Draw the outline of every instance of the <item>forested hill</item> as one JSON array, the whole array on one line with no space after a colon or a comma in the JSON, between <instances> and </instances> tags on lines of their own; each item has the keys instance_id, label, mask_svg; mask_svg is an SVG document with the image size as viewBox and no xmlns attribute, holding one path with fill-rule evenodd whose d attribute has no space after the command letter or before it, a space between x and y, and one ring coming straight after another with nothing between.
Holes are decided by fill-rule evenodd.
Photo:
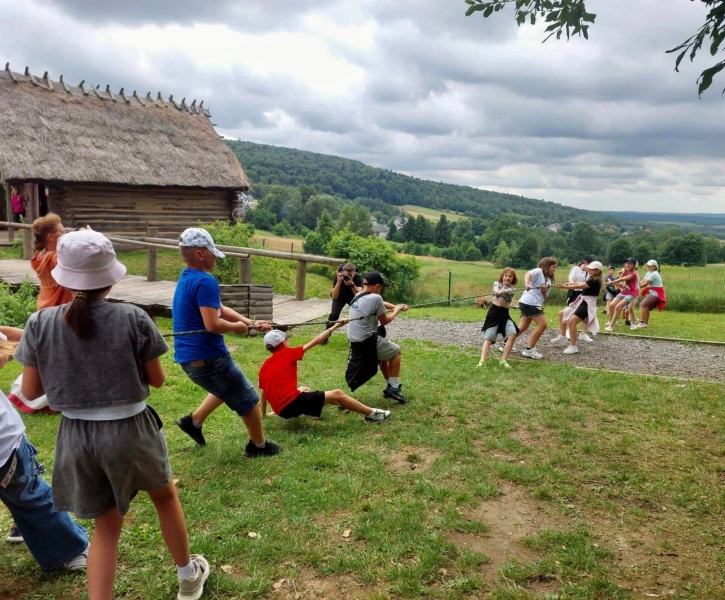
<instances>
[{"instance_id":1,"label":"forested hill","mask_svg":"<svg viewBox=\"0 0 725 600\"><path fill-rule=\"evenodd\" d=\"M263 184L295 186L306 185L315 187L319 192L340 195L350 200L358 198L374 198L393 205L412 204L440 210L452 211L490 219L503 214L509 214L528 224L568 223L583 221L598 224L620 223L617 217L596 212L577 209L551 202L457 185L428 181L369 166L357 160L299 150L247 142L225 140L238 158L253 186Z\"/></svg>"}]
</instances>

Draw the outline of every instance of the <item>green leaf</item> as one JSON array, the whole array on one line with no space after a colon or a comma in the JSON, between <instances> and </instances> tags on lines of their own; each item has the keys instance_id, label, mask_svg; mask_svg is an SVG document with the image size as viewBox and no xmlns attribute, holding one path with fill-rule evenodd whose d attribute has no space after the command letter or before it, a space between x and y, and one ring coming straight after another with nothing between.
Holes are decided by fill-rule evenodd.
<instances>
[{"instance_id":1,"label":"green leaf","mask_svg":"<svg viewBox=\"0 0 725 600\"><path fill-rule=\"evenodd\" d=\"M471 16L475 11L476 13L477 8L474 4L467 9L465 16Z\"/></svg>"},{"instance_id":2,"label":"green leaf","mask_svg":"<svg viewBox=\"0 0 725 600\"><path fill-rule=\"evenodd\" d=\"M535 13L532 12L530 16L530 21L531 25L535 25L536 21L536 17Z\"/></svg>"},{"instance_id":3,"label":"green leaf","mask_svg":"<svg viewBox=\"0 0 725 600\"><path fill-rule=\"evenodd\" d=\"M584 37L584 38L588 40L588 26L583 26L582 30Z\"/></svg>"},{"instance_id":4,"label":"green leaf","mask_svg":"<svg viewBox=\"0 0 725 600\"><path fill-rule=\"evenodd\" d=\"M725 61L724 61L702 72L699 81L698 94L700 97L702 93L709 88L715 75L716 75L725 68Z\"/></svg>"},{"instance_id":5,"label":"green leaf","mask_svg":"<svg viewBox=\"0 0 725 600\"><path fill-rule=\"evenodd\" d=\"M491 5L489 5L484 12L483 15L484 18L488 18L493 12L494 11L494 7Z\"/></svg>"},{"instance_id":6,"label":"green leaf","mask_svg":"<svg viewBox=\"0 0 725 600\"><path fill-rule=\"evenodd\" d=\"M675 71L679 72L678 68L680 63L686 54L688 49L684 49L678 56L676 60L676 62Z\"/></svg>"}]
</instances>

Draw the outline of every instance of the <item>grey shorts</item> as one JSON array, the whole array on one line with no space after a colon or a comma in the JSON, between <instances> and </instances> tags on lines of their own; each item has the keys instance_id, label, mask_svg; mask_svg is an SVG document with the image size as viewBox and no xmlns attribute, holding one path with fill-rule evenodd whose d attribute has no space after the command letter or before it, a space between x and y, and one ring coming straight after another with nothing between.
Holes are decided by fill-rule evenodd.
<instances>
[{"instance_id":1,"label":"grey shorts","mask_svg":"<svg viewBox=\"0 0 725 600\"><path fill-rule=\"evenodd\" d=\"M128 512L131 501L139 491L151 491L164 487L171 479L171 474L165 437L153 409L148 408L134 417L109 421L91 421L62 417L56 441L56 453L52 481L54 511L71 511L80 519L93 519L103 515L115 507L122 516Z\"/></svg>"},{"instance_id":2,"label":"grey shorts","mask_svg":"<svg viewBox=\"0 0 725 600\"><path fill-rule=\"evenodd\" d=\"M377 341L377 359L380 361L388 361L393 359L396 355L400 353L400 346L382 337L378 336Z\"/></svg>"},{"instance_id":3,"label":"grey shorts","mask_svg":"<svg viewBox=\"0 0 725 600\"><path fill-rule=\"evenodd\" d=\"M494 326L489 328L484 331L484 338L493 342L496 341L499 330L499 326ZM505 328L505 334L504 339L508 339L512 335L516 335L516 328L514 324L511 320L507 320Z\"/></svg>"}]
</instances>

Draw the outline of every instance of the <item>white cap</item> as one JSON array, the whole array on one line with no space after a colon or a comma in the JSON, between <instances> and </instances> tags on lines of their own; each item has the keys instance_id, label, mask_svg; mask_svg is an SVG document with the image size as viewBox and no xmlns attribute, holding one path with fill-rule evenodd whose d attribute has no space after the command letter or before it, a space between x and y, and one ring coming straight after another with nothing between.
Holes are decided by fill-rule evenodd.
<instances>
[{"instance_id":1,"label":"white cap","mask_svg":"<svg viewBox=\"0 0 725 600\"><path fill-rule=\"evenodd\" d=\"M73 290L90 290L103 289L113 285L123 278L126 273L126 267L117 260L111 241L99 232L84 229L62 235L59 239L57 245L57 265L51 273L56 282L63 287Z\"/></svg>"},{"instance_id":2,"label":"white cap","mask_svg":"<svg viewBox=\"0 0 725 600\"><path fill-rule=\"evenodd\" d=\"M591 269L596 269L601 271L603 270L603 266L601 262L597 261L593 261L588 264L586 268Z\"/></svg>"},{"instance_id":3,"label":"white cap","mask_svg":"<svg viewBox=\"0 0 725 600\"><path fill-rule=\"evenodd\" d=\"M224 254L216 248L215 244L211 235L204 228L188 228L181 233L179 240L179 247L196 247L208 249L212 254L218 258L225 258Z\"/></svg>"},{"instance_id":4,"label":"white cap","mask_svg":"<svg viewBox=\"0 0 725 600\"><path fill-rule=\"evenodd\" d=\"M652 259L652 260L647 261L646 265L649 266L658 267L658 265L657 261Z\"/></svg>"},{"instance_id":5,"label":"white cap","mask_svg":"<svg viewBox=\"0 0 725 600\"><path fill-rule=\"evenodd\" d=\"M274 349L287 339L286 333L282 331L274 329L266 333L264 337L264 341L265 347L270 346Z\"/></svg>"}]
</instances>

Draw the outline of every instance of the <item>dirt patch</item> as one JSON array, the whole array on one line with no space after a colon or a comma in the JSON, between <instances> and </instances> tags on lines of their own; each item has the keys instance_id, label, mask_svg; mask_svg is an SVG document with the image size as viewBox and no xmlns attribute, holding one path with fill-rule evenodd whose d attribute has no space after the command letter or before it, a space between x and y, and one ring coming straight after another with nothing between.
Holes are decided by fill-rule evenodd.
<instances>
[{"instance_id":1,"label":"dirt patch","mask_svg":"<svg viewBox=\"0 0 725 600\"><path fill-rule=\"evenodd\" d=\"M390 457L387 467L394 472L400 474L426 471L431 465L440 455L440 453L421 447L404 447Z\"/></svg>"},{"instance_id":2,"label":"dirt patch","mask_svg":"<svg viewBox=\"0 0 725 600\"><path fill-rule=\"evenodd\" d=\"M489 526L490 530L484 534L478 534L455 532L449 535L449 540L457 546L484 553L490 560L482 566L482 574L490 584L499 581L501 566L514 559L522 563L532 562L542 556L537 552L527 547L522 542L522 538L534 536L544 530L560 530L569 528L569 524L564 523L562 518L544 505L527 497L520 487L507 481L500 485L501 494L495 498L485 501L472 511L465 514L467 518L477 520ZM530 591L535 594L550 594L558 588L559 582L535 582L531 584Z\"/></svg>"},{"instance_id":3,"label":"dirt patch","mask_svg":"<svg viewBox=\"0 0 725 600\"><path fill-rule=\"evenodd\" d=\"M372 585L365 585L358 581L351 575L345 575L323 578L316 575L306 574L300 574L298 577L278 580L274 585L272 590L268 597L283 600L301 600L313 598L322 598L334 600L350 599L355 600L374 597L378 592Z\"/></svg>"}]
</instances>

